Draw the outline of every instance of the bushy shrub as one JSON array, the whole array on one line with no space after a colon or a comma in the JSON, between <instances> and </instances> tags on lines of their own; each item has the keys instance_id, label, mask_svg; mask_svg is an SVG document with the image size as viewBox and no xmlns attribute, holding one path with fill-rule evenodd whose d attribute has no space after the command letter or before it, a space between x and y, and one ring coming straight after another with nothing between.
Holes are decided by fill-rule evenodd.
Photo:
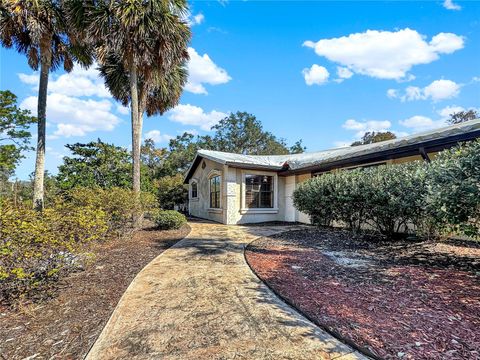
<instances>
[{"instance_id":1,"label":"bushy shrub","mask_svg":"<svg viewBox=\"0 0 480 360\"><path fill-rule=\"evenodd\" d=\"M181 204L185 203L188 199L188 187L183 184L183 176L180 174L173 176L165 176L160 178L154 182L154 185L157 189L157 193L159 204L162 209L173 209L175 205Z\"/></svg>"},{"instance_id":2,"label":"bushy shrub","mask_svg":"<svg viewBox=\"0 0 480 360\"><path fill-rule=\"evenodd\" d=\"M473 237L480 237L480 140L466 143L439 153L429 168L427 182L428 194L426 200L429 211L432 215L437 226L447 231L460 232Z\"/></svg>"},{"instance_id":3,"label":"bushy shrub","mask_svg":"<svg viewBox=\"0 0 480 360\"><path fill-rule=\"evenodd\" d=\"M60 201L50 208L45 209L42 213L36 212L29 206L22 204L15 206L10 202L3 201L0 205L0 295L6 298L28 292L42 285L77 266L78 260L76 255L85 244L95 240L103 239L107 231L106 215L103 210L90 206L79 207Z\"/></svg>"},{"instance_id":4,"label":"bushy shrub","mask_svg":"<svg viewBox=\"0 0 480 360\"><path fill-rule=\"evenodd\" d=\"M425 181L426 167L424 163L420 162L414 162L405 164L391 165L387 165L365 169L364 181L367 185L368 189L365 193L364 201L366 210L366 216L368 223L382 234L390 237L401 232L405 232L412 229L411 225L418 225L419 220L425 216L425 212L424 199L426 191Z\"/></svg>"},{"instance_id":5,"label":"bushy shrub","mask_svg":"<svg viewBox=\"0 0 480 360\"><path fill-rule=\"evenodd\" d=\"M106 215L110 234L119 236L130 230L134 230L134 219L140 216L154 208L156 204L154 195L147 193L142 193L139 201L132 190L121 188L113 188L105 189L96 187L94 188L83 188L79 187L73 189L66 193L65 197L72 205L79 206L91 206L103 210Z\"/></svg>"},{"instance_id":6,"label":"bushy shrub","mask_svg":"<svg viewBox=\"0 0 480 360\"><path fill-rule=\"evenodd\" d=\"M297 209L310 215L314 223L328 225L334 221L338 224L343 225L356 232L367 224L387 236L392 236L400 231L408 229L407 224L416 224L419 217L424 216L423 200L425 191L425 166L420 162L397 165L389 165L363 169L346 170L324 174L318 177L311 179L300 185L294 193L294 203Z\"/></svg>"},{"instance_id":7,"label":"bushy shrub","mask_svg":"<svg viewBox=\"0 0 480 360\"><path fill-rule=\"evenodd\" d=\"M184 225L185 225L187 221L185 215L173 210L158 210L152 214L152 219L156 225L160 230L167 230L180 229Z\"/></svg>"}]
</instances>

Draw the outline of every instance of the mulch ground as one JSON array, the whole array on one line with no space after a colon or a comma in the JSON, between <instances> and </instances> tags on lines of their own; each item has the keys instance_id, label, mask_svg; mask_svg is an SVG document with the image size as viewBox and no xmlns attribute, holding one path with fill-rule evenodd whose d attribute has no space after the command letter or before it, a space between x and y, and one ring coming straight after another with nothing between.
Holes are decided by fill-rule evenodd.
<instances>
[{"instance_id":1,"label":"mulch ground","mask_svg":"<svg viewBox=\"0 0 480 360\"><path fill-rule=\"evenodd\" d=\"M391 243L372 238L368 239L353 236L346 231L329 229L307 229L288 232L271 237L260 238L248 246L246 252L247 261L260 278L282 297L313 321L331 332L380 358L395 359L480 359L480 244L475 242L448 241L444 242L416 242L404 240Z\"/></svg>"},{"instance_id":2,"label":"mulch ground","mask_svg":"<svg viewBox=\"0 0 480 360\"><path fill-rule=\"evenodd\" d=\"M94 261L87 265L83 271L73 273L62 279L56 288L56 293L48 300L19 304L14 308L0 305L0 359L22 359L26 357L30 359L82 359L96 340L122 295L137 273L147 264L162 252L187 235L191 229L187 224L181 230L161 231L150 229L138 231L126 239L100 244L91 250L95 255Z\"/></svg>"}]
</instances>

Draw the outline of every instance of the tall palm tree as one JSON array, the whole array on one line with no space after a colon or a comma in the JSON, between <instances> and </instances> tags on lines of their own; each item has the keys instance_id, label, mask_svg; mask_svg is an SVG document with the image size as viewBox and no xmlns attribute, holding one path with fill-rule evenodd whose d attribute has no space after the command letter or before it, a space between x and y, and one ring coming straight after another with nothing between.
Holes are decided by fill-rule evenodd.
<instances>
[{"instance_id":1,"label":"tall palm tree","mask_svg":"<svg viewBox=\"0 0 480 360\"><path fill-rule=\"evenodd\" d=\"M18 52L27 56L29 66L36 71L40 68L37 117L38 124L33 203L35 208L42 210L44 205L44 173L45 153L47 92L49 72L55 70L63 65L64 70L68 72L72 70L75 62L79 62L88 67L92 61L91 54L85 46L76 41L68 32L60 1L32 0L2 0L0 7L0 41L4 47L10 48L14 47Z\"/></svg>"},{"instance_id":2,"label":"tall palm tree","mask_svg":"<svg viewBox=\"0 0 480 360\"><path fill-rule=\"evenodd\" d=\"M188 58L187 46L191 35L190 29L184 19L188 8L186 0L165 0L161 1L151 0L70 0L69 5L69 14L72 24L83 32L86 37L97 49L97 58L100 65L108 67L109 62L122 67L123 76L122 81L128 81L128 96L122 97L130 104L132 129L133 189L138 195L140 191L140 155L143 120L142 114L145 110L152 109L161 109L160 104L153 105L153 101L149 94L159 90L159 78L166 78L175 73L174 69L182 66ZM108 83L114 96L118 95L112 87ZM173 92L167 91L163 96L171 96Z\"/></svg>"}]
</instances>

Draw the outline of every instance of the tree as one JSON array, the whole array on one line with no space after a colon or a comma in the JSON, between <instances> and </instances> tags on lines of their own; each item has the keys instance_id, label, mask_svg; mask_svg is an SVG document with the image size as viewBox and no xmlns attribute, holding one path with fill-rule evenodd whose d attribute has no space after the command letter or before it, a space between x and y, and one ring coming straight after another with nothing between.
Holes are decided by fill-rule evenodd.
<instances>
[{"instance_id":1,"label":"tree","mask_svg":"<svg viewBox=\"0 0 480 360\"><path fill-rule=\"evenodd\" d=\"M120 187L131 187L131 158L130 154L126 149L110 144L104 143L99 138L96 142L69 144L65 146L71 151L73 156L63 158L63 164L59 166L59 172L57 176L59 187L65 190L79 186L86 187L99 187L103 188Z\"/></svg>"},{"instance_id":2,"label":"tree","mask_svg":"<svg viewBox=\"0 0 480 360\"><path fill-rule=\"evenodd\" d=\"M258 121L254 115L244 112L236 112L223 119L216 125L211 128L216 132L212 139L216 150L251 155L273 155L288 154L289 150L286 145L284 140L278 139L271 133L264 130L262 124Z\"/></svg>"},{"instance_id":3,"label":"tree","mask_svg":"<svg viewBox=\"0 0 480 360\"><path fill-rule=\"evenodd\" d=\"M366 132L361 139L361 140L353 142L350 146L355 146L369 144L385 141L389 140L396 139L396 135L393 133L389 131L383 132L376 132L372 131L374 132Z\"/></svg>"},{"instance_id":4,"label":"tree","mask_svg":"<svg viewBox=\"0 0 480 360\"><path fill-rule=\"evenodd\" d=\"M450 115L450 119L447 120L448 123L453 125L454 124L458 124L466 121L473 120L479 118L479 116L478 112L474 109L471 109L467 111L461 111L451 114Z\"/></svg>"},{"instance_id":5,"label":"tree","mask_svg":"<svg viewBox=\"0 0 480 360\"><path fill-rule=\"evenodd\" d=\"M133 190L139 195L141 183L140 169L141 137L143 121L142 115L146 110L148 114L162 113L171 104L176 102L179 96L172 101L165 101L170 99L171 93L168 88L170 84L166 79L168 77L181 80L184 73L184 64L188 58L187 45L191 35L190 30L184 19L188 8L186 0L146 1L117 1L71 0L69 4L69 15L73 23L95 47L102 72L106 78L106 83L113 95L124 103L130 103L132 127L133 181ZM108 79L108 71L113 71L114 76ZM124 92L125 84L128 84L128 92ZM181 94L181 86L175 90Z\"/></svg>"},{"instance_id":6,"label":"tree","mask_svg":"<svg viewBox=\"0 0 480 360\"><path fill-rule=\"evenodd\" d=\"M305 152L306 148L302 143L302 140L298 140L294 145L290 147L289 152L292 154L297 154Z\"/></svg>"},{"instance_id":7,"label":"tree","mask_svg":"<svg viewBox=\"0 0 480 360\"><path fill-rule=\"evenodd\" d=\"M93 62L88 48L76 40L66 23L60 1L11 0L13 1L2 1L0 5L0 41L4 47L10 48L14 47L18 52L27 56L29 66L36 71L40 68L40 74L38 96L38 124L33 203L36 208L40 210L43 208L44 189L44 170L45 156L47 92L49 72L57 69L61 64L66 72L72 71L75 61L87 66Z\"/></svg>"},{"instance_id":8,"label":"tree","mask_svg":"<svg viewBox=\"0 0 480 360\"><path fill-rule=\"evenodd\" d=\"M185 203L188 198L188 191L187 187L183 183L183 174L177 174L173 176L166 176L162 177L156 181L157 193L158 198L160 205L163 209L173 209L174 205L181 204Z\"/></svg>"},{"instance_id":9,"label":"tree","mask_svg":"<svg viewBox=\"0 0 480 360\"><path fill-rule=\"evenodd\" d=\"M20 159L24 158L21 152L32 149L29 144L31 135L28 129L30 125L36 122L36 118L32 116L28 110L22 110L17 107L17 97L11 91L0 91L0 178L7 180L13 173Z\"/></svg>"}]
</instances>

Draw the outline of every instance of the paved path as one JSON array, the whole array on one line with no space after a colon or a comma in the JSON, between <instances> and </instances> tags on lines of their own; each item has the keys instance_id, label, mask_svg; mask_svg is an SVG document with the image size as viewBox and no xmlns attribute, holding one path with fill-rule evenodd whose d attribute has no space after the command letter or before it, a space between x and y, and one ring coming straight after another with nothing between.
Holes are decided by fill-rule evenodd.
<instances>
[{"instance_id":1,"label":"paved path","mask_svg":"<svg viewBox=\"0 0 480 360\"><path fill-rule=\"evenodd\" d=\"M251 271L243 257L244 246L259 236L274 234L290 228L279 226L269 226L245 227L193 222L190 235L156 258L139 273L123 296L109 321L88 355L87 359L288 359L358 359L363 357L318 328L277 298Z\"/></svg>"}]
</instances>

